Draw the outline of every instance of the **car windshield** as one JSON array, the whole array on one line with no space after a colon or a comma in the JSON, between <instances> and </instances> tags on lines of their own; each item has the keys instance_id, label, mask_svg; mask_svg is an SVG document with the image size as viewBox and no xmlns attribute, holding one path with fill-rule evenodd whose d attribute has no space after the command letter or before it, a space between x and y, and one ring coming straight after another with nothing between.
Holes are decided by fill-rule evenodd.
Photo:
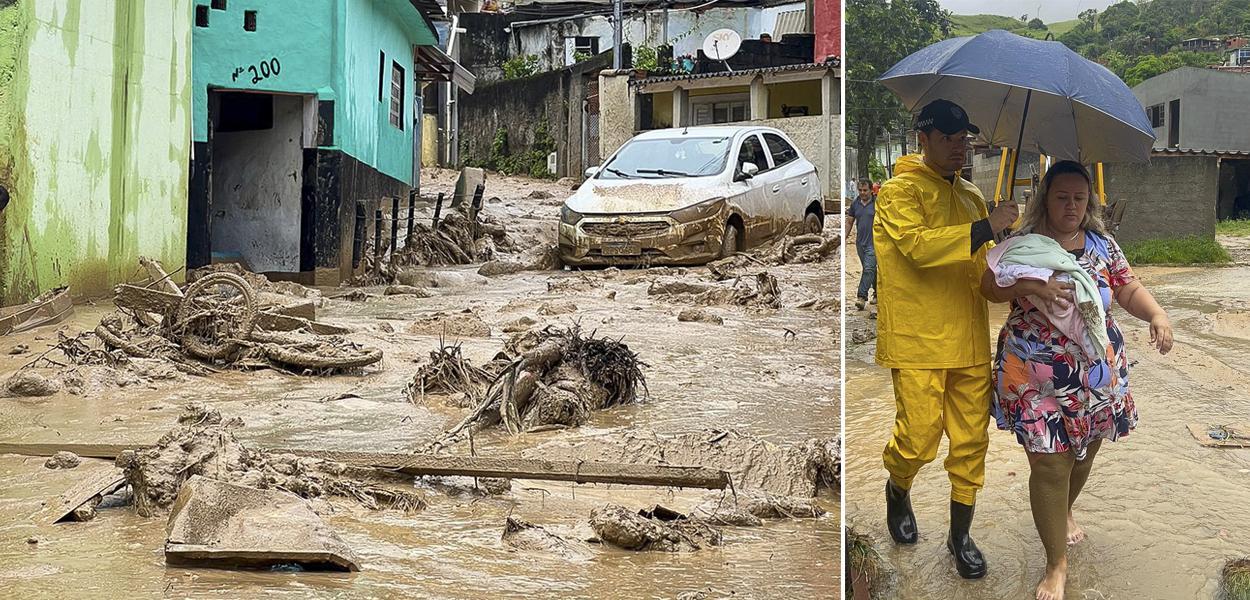
<instances>
[{"instance_id":1,"label":"car windshield","mask_svg":"<svg viewBox=\"0 0 1250 600\"><path fill-rule=\"evenodd\" d=\"M601 179L632 179L710 176L721 172L725 164L730 142L728 137L683 137L678 138L635 140L628 143L602 170Z\"/></svg>"}]
</instances>

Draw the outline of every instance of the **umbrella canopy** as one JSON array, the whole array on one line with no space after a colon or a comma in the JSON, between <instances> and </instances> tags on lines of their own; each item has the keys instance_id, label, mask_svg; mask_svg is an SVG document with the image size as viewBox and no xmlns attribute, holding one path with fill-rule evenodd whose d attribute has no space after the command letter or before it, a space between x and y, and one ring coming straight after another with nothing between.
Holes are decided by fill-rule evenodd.
<instances>
[{"instance_id":1,"label":"umbrella canopy","mask_svg":"<svg viewBox=\"0 0 1250 600\"><path fill-rule=\"evenodd\" d=\"M961 105L981 131L979 138L990 145L1014 148L1082 162L1146 162L1156 137L1143 108L1126 84L1104 67L1082 57L1059 42L1035 40L997 29L975 36L950 39L928 46L897 63L879 79L914 113L934 99L946 99Z\"/></svg>"}]
</instances>

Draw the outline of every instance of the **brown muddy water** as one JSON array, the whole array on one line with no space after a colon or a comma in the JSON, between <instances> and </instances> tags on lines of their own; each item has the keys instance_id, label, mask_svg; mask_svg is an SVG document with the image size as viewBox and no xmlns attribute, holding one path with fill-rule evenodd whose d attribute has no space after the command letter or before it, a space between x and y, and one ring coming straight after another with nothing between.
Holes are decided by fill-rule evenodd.
<instances>
[{"instance_id":1,"label":"brown muddy water","mask_svg":"<svg viewBox=\"0 0 1250 600\"><path fill-rule=\"evenodd\" d=\"M1165 357L1150 348L1148 327L1116 307L1114 314L1125 333L1130 362L1136 361L1130 380L1142 420L1129 437L1103 447L1075 511L1089 538L1069 552L1068 599L1210 599L1217 589L1219 572L1226 559L1250 555L1250 450L1202 448L1185 428L1188 423L1222 424L1250 419L1250 371L1244 367L1250 348L1250 265L1226 268L1139 267L1136 272L1169 313L1175 330L1175 348ZM880 459L894 419L894 403L888 372L872 364L875 342L847 345L845 508L849 525L876 538L878 547L899 571L900 599L954 598L987 599L1031 598L1046 561L1029 511L1027 458L1011 434L992 427L985 488L979 495L973 535L988 559L989 574L983 581L960 581L945 547L949 485L940 461L946 454L945 440L936 461L920 472L912 496L922 537L915 547L895 547L885 530L883 487L886 474ZM846 287L852 301L860 268L852 250L848 255ZM852 306L846 324L848 335L873 324ZM995 333L1007 315L1004 307L992 307L991 324Z\"/></svg>"},{"instance_id":2,"label":"brown muddy water","mask_svg":"<svg viewBox=\"0 0 1250 600\"><path fill-rule=\"evenodd\" d=\"M0 399L0 441L150 443L174 425L181 404L198 399L246 422L238 437L265 446L405 452L421 449L467 413L432 398L421 406L405 401L403 387L439 340L437 336L404 333L410 323L432 313L471 309L493 328L491 338L458 338L468 359L484 363L503 347L502 326L523 316L566 326L575 321L598 335L621 338L645 361L650 400L597 413L582 428L510 437L492 430L473 438L479 455L515 456L548 440L573 441L635 429L672 433L732 428L782 445L839 434L838 312L794 309L760 312L738 307L711 307L725 325L677 322L682 305L648 297L645 272L586 273L604 286L576 292L547 292L548 280L578 277L577 273L531 273L494 278L486 284L434 290L435 297L379 296L362 303L329 299L317 317L356 328L352 340L384 349L384 362L361 375L318 378L262 370L103 390L80 398L62 393L46 398ZM829 513L823 518L773 521L756 528L726 527L722 547L690 553L638 553L605 549L583 562L510 550L499 541L508 514L542 525L571 526L587 519L591 509L612 501L635 509L659 502L683 511L712 492L621 486L578 486L517 480L510 493L490 498L455 497L428 491L429 507L419 512L373 511L335 500L329 522L361 558L362 571L352 574L282 573L165 567L162 551L166 519L137 517L132 508L103 509L93 522L38 527L29 518L42 502L63 491L75 472L44 470L42 458L0 455L0 597L377 598L674 598L683 592L702 590L711 598L833 598L840 593L840 503L827 495L818 500ZM823 264L775 268L788 307L815 293L837 297L836 258ZM0 352L26 342L33 353L18 356L0 355L0 377L5 377L56 340L53 327L0 340ZM491 204L538 218L527 223L538 231L557 209L518 199L528 186L514 185L514 198ZM80 306L68 328L92 327L111 306ZM542 317L536 308L552 300L575 302L577 313ZM347 391L359 398L330 399Z\"/></svg>"}]
</instances>

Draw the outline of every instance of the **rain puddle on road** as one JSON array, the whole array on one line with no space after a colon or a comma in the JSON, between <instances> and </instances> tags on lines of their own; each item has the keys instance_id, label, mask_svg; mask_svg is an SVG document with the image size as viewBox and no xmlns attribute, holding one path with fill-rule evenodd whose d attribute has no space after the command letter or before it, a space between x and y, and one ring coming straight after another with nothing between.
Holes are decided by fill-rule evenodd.
<instances>
[{"instance_id":1,"label":"rain puddle on road","mask_svg":"<svg viewBox=\"0 0 1250 600\"><path fill-rule=\"evenodd\" d=\"M1213 596L1224 561L1250 554L1250 450L1201 448L1186 428L1189 423L1215 425L1250 420L1250 372L1244 365L1250 341L1250 268L1139 268L1136 272L1172 317L1177 346L1165 357L1150 349L1148 327L1116 307L1114 314L1125 333L1130 362L1137 361L1130 378L1141 421L1131 436L1104 446L1076 507L1078 520L1089 537L1069 552L1068 598L1129 598L1208 599ZM987 483L979 496L973 534L987 558L990 573L983 581L960 581L945 547L949 486L941 461L948 449L944 440L936 461L920 472L912 497L922 537L916 547L895 547L885 531L883 487L886 475L880 459L894 419L894 403L888 371L871 364L875 343L848 346L846 394L846 504L848 525L875 538L881 551L899 571L899 598L961 598L978 599L1031 598L1046 562L1029 510L1027 459L1011 434L992 429L987 465ZM848 313L847 331L872 326L862 313ZM1007 315L1004 306L991 307L991 324L995 333ZM852 290L859 274L850 256L846 281Z\"/></svg>"},{"instance_id":2,"label":"rain puddle on road","mask_svg":"<svg viewBox=\"0 0 1250 600\"><path fill-rule=\"evenodd\" d=\"M474 436L476 453L511 457L549 441L570 442L637 429L672 434L733 429L783 446L834 437L839 432L837 312L794 309L755 312L741 307L719 306L708 309L724 317L724 325L677 322L680 304L649 296L646 271L520 274L462 288L436 289L434 298L374 297L363 303L330 298L317 317L355 327L352 340L384 350L383 368L352 376L308 377L270 371L232 372L180 381L105 386L96 394L0 400L0 438L4 441L150 443L173 425L182 404L196 399L245 422L239 438L261 446L396 452L418 451L467 413L431 397L420 406L406 401L403 388L440 336L405 333L411 322L435 313L470 309L492 328L492 338L449 337L475 365L485 362L503 347L502 326L522 316L624 340L645 364L650 400L597 413L581 428L510 437L491 430ZM162 551L165 518L142 519L130 508L104 509L89 523L36 526L28 518L43 502L64 490L74 472L44 470L41 458L0 455L0 594L17 598L110 597L328 597L501 598L505 597L676 598L681 592L706 590L712 598L829 598L839 594L839 502L827 493L817 501L829 514L820 518L767 521L763 527L725 527L722 546L685 553L637 552L598 548L591 560L572 561L538 553L512 551L499 540L508 515L540 525L573 525L586 520L591 509L611 502L635 509L657 503L685 511L716 492L515 481L511 492L497 497L453 497L429 490L429 507L418 512L372 511L338 500L328 520L359 556L364 570L353 574L279 573L165 567ZM836 298L837 272L832 262L775 269L787 307L813 292ZM56 338L50 328L4 341L30 343L32 354L0 357L0 374L18 369ZM548 281L586 276L598 283L585 290L548 292ZM106 308L80 307L70 327L93 327ZM575 302L577 313L543 317L535 309L553 301ZM343 292L323 289L327 298Z\"/></svg>"}]
</instances>

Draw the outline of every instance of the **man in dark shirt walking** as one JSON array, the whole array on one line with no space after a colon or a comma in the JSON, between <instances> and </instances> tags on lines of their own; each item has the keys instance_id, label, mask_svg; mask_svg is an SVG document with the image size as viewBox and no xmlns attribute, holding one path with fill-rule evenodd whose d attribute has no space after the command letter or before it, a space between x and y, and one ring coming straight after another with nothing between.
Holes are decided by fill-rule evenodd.
<instances>
[{"instance_id":1,"label":"man in dark shirt walking","mask_svg":"<svg viewBox=\"0 0 1250 600\"><path fill-rule=\"evenodd\" d=\"M846 210L846 228L845 237L849 239L853 227L856 233L855 243L862 270L857 293L856 310L864 310L869 300L869 291L876 292L876 258L873 246L873 224L875 209L875 197L872 191L872 183L869 179L858 182L858 196L850 202Z\"/></svg>"}]
</instances>

